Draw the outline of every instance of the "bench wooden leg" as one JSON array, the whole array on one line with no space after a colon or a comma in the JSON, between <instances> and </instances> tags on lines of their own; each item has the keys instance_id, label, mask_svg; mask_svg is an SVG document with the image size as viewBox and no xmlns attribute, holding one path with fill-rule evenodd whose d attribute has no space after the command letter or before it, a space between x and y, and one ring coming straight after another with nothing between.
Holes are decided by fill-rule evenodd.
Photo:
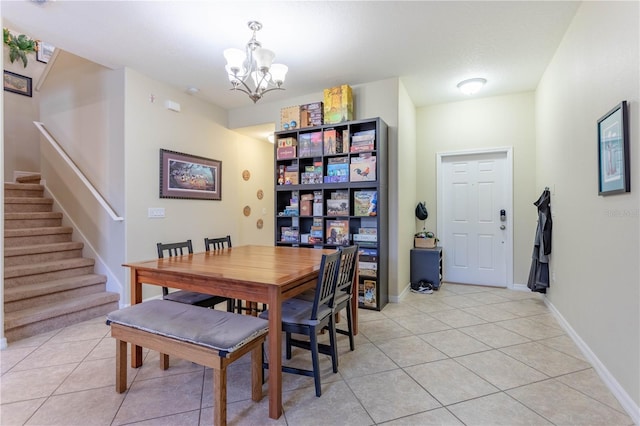
<instances>
[{"instance_id":1,"label":"bench wooden leg","mask_svg":"<svg viewBox=\"0 0 640 426\"><path fill-rule=\"evenodd\" d=\"M227 388L226 365L219 369L213 368L213 394L214 416L214 426L226 426L226 421L227 408L226 404Z\"/></svg>"},{"instance_id":2,"label":"bench wooden leg","mask_svg":"<svg viewBox=\"0 0 640 426\"><path fill-rule=\"evenodd\" d=\"M127 385L127 342L116 339L116 390L118 393L122 393L126 391Z\"/></svg>"},{"instance_id":3,"label":"bench wooden leg","mask_svg":"<svg viewBox=\"0 0 640 426\"><path fill-rule=\"evenodd\" d=\"M159 353L159 357L160 367L161 370L167 370L169 367L169 355L163 353Z\"/></svg>"},{"instance_id":4,"label":"bench wooden leg","mask_svg":"<svg viewBox=\"0 0 640 426\"><path fill-rule=\"evenodd\" d=\"M262 345L260 344L255 346L251 353L251 366L252 400L256 402L260 401L262 397L263 372Z\"/></svg>"}]
</instances>

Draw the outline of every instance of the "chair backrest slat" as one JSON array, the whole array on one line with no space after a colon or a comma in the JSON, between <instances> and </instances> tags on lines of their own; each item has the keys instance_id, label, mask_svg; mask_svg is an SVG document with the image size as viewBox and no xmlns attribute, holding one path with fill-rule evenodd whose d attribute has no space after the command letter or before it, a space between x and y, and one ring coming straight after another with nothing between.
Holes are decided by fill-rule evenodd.
<instances>
[{"instance_id":1,"label":"chair backrest slat","mask_svg":"<svg viewBox=\"0 0 640 426\"><path fill-rule=\"evenodd\" d=\"M213 238L204 238L205 250L209 251L212 249L216 250L226 248L224 247L231 248L232 246L230 234L225 237Z\"/></svg>"},{"instance_id":2,"label":"chair backrest slat","mask_svg":"<svg viewBox=\"0 0 640 426\"><path fill-rule=\"evenodd\" d=\"M165 250L169 257L193 253L192 240L187 240L182 242L170 243L162 244L164 243L157 243L158 258L164 258ZM186 248L187 253L183 252Z\"/></svg>"},{"instance_id":3,"label":"chair backrest slat","mask_svg":"<svg viewBox=\"0 0 640 426\"><path fill-rule=\"evenodd\" d=\"M184 249L188 250L186 254L192 254L193 252L192 242L190 239L182 242L170 243L157 243L158 258L164 258L165 250L170 258L171 257L185 254ZM168 288L163 286L162 289L163 297L166 297L168 294Z\"/></svg>"},{"instance_id":4,"label":"chair backrest slat","mask_svg":"<svg viewBox=\"0 0 640 426\"><path fill-rule=\"evenodd\" d=\"M355 271L356 271L356 263L358 255L358 246L356 245L340 248L341 256L340 268L336 288L336 295L341 291L351 294L353 292Z\"/></svg>"},{"instance_id":5,"label":"chair backrest slat","mask_svg":"<svg viewBox=\"0 0 640 426\"><path fill-rule=\"evenodd\" d=\"M340 250L334 253L328 254L323 254L318 279L311 318L313 320L317 319L318 308L324 305L326 305L332 308L336 289L337 279L340 266L341 256Z\"/></svg>"}]
</instances>

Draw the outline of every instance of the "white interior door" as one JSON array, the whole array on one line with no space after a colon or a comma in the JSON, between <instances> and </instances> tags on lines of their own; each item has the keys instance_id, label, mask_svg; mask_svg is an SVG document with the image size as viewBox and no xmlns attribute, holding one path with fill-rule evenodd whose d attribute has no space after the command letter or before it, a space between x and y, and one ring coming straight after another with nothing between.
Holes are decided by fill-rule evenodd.
<instances>
[{"instance_id":1,"label":"white interior door","mask_svg":"<svg viewBox=\"0 0 640 426\"><path fill-rule=\"evenodd\" d=\"M438 232L443 251L444 280L451 282L505 287L511 285L512 265L512 217L510 149L487 152L439 155L438 218Z\"/></svg>"}]
</instances>

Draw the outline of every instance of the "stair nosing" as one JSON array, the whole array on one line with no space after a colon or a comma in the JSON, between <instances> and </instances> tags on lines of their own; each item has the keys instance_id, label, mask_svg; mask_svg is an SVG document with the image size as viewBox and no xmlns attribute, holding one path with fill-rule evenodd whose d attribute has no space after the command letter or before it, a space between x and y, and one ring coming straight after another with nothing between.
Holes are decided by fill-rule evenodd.
<instances>
[{"instance_id":1,"label":"stair nosing","mask_svg":"<svg viewBox=\"0 0 640 426\"><path fill-rule=\"evenodd\" d=\"M33 244L21 246L17 246L6 248L4 250L4 258L12 257L43 254L46 253L51 253L83 249L84 245L82 242L74 241L69 241L67 242L48 243L38 244Z\"/></svg>"},{"instance_id":2,"label":"stair nosing","mask_svg":"<svg viewBox=\"0 0 640 426\"><path fill-rule=\"evenodd\" d=\"M84 281L83 287L91 285L95 285L106 284L107 278L105 275L92 273L93 274L87 274L29 284L25 284L17 287L8 288L4 290L5 302L16 302L24 299L25 297L14 299L13 295L17 293L23 295L26 293L30 295L26 298L36 297L72 289L79 288L74 285Z\"/></svg>"},{"instance_id":3,"label":"stair nosing","mask_svg":"<svg viewBox=\"0 0 640 426\"><path fill-rule=\"evenodd\" d=\"M8 237L10 238L36 236L49 235L70 234L73 233L73 228L64 226L56 226L52 227L39 227L29 228L9 229L5 229L5 238Z\"/></svg>"},{"instance_id":4,"label":"stair nosing","mask_svg":"<svg viewBox=\"0 0 640 426\"><path fill-rule=\"evenodd\" d=\"M4 197L5 204L13 204L17 203L28 204L53 204L53 199L49 198L41 197L28 197Z\"/></svg>"},{"instance_id":5,"label":"stair nosing","mask_svg":"<svg viewBox=\"0 0 640 426\"><path fill-rule=\"evenodd\" d=\"M5 189L9 188L10 189L14 189L31 190L33 191L44 190L44 185L37 183L39 184L33 183L26 183L10 182L6 182L5 185Z\"/></svg>"},{"instance_id":6,"label":"stair nosing","mask_svg":"<svg viewBox=\"0 0 640 426\"><path fill-rule=\"evenodd\" d=\"M53 261L32 263L33 264L22 265L6 266L4 269L4 275L5 279L17 278L26 276L37 275L56 272L64 270L83 268L89 266L95 265L95 259L83 257L78 258L62 259Z\"/></svg>"},{"instance_id":7,"label":"stair nosing","mask_svg":"<svg viewBox=\"0 0 640 426\"><path fill-rule=\"evenodd\" d=\"M12 329L64 315L109 303L115 302L119 301L119 293L105 291L103 292L66 299L62 302L43 307L41 306L5 313L5 332ZM87 305L83 305L84 301L94 302ZM68 307L80 307L80 309L74 310Z\"/></svg>"},{"instance_id":8,"label":"stair nosing","mask_svg":"<svg viewBox=\"0 0 640 426\"><path fill-rule=\"evenodd\" d=\"M46 219L58 219L63 217L63 214L60 212L9 212L4 214L4 220L23 220Z\"/></svg>"}]
</instances>

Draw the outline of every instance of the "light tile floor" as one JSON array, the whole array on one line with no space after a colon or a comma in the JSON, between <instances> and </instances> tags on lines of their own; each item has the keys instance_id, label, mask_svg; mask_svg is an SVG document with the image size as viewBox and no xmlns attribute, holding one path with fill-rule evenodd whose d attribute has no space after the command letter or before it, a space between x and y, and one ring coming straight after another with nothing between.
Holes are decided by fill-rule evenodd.
<instances>
[{"instance_id":1,"label":"light tile floor","mask_svg":"<svg viewBox=\"0 0 640 426\"><path fill-rule=\"evenodd\" d=\"M632 421L554 318L538 294L483 287L446 284L431 295L409 293L400 303L387 305L382 311L359 310L360 333L356 340L356 350L350 353L346 336L339 336L339 374L332 374L329 357L322 356L323 396L315 397L312 378L283 374L283 416L277 420L268 419L268 398L256 404L250 400L250 372L244 359L231 365L228 378L228 424L233 425L520 425L633 425ZM115 344L102 317L76 325L13 343L1 353L0 425L209 425L213 420L212 371L186 361L172 359L170 368L164 372L158 368L158 353L145 351L145 363L140 369L129 369L129 390L121 395L115 392ZM295 348L291 365L309 365L309 353Z\"/></svg>"}]
</instances>

